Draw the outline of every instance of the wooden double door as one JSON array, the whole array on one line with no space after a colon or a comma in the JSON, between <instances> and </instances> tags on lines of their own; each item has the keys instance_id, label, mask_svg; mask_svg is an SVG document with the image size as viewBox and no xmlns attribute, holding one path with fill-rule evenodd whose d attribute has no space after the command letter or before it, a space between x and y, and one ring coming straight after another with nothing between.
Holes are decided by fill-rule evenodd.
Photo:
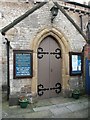
<instances>
[{"instance_id":1,"label":"wooden double door","mask_svg":"<svg viewBox=\"0 0 90 120\"><path fill-rule=\"evenodd\" d=\"M49 36L45 38L40 44L37 51L38 63L38 84L37 88L38 92L38 97L42 99L43 98L48 98L53 97L60 96L62 86L61 83L62 76L61 73L62 75L61 69L62 63L61 65L62 58L61 54L61 50L58 44L54 38L50 36Z\"/></svg>"}]
</instances>

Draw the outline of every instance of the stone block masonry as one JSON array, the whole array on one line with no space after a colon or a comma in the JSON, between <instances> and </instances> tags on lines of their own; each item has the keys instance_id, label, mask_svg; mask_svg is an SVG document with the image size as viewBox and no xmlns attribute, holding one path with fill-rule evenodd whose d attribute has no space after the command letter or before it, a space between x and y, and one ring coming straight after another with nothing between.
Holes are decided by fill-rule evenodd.
<instances>
[{"instance_id":1,"label":"stone block masonry","mask_svg":"<svg viewBox=\"0 0 90 120\"><path fill-rule=\"evenodd\" d=\"M44 5L35 11L27 17L14 26L14 27L7 31L5 37L7 37L10 42L10 59L9 57L10 63L10 96L12 100L11 94L13 96L14 94L19 93L26 90L30 93L37 94L38 74L38 66L37 53L37 49L39 45L42 40L43 39L49 35L50 35L56 38L62 49L62 74L62 82L63 90L68 88L68 81L68 79L70 83L69 88L71 88L72 89L78 81L79 80L78 77L72 76L72 78L69 74L69 52L82 52L83 47L86 43L86 42L84 38L78 31L75 27L59 9L58 14L54 20L52 25L51 22L51 14L50 10L52 6L53 8L54 3L51 1L49 2L48 2ZM13 71L14 65L13 60L14 62L13 54L13 50L33 50L33 76L32 78L14 79L13 76ZM1 20L3 23L2 28L11 23L17 18L24 14L27 11L34 7L34 3L30 2L28 4L21 2L2 2L2 4L0 4L0 11L4 12L3 13L3 17ZM7 61L6 57L7 53L5 47L6 49L6 45L4 43L3 46L2 53L2 57L0 54L0 65L3 61L3 77L4 84L7 80L6 73L7 70L6 65L7 67L6 61ZM81 77L81 82L83 85L82 80L83 78ZM27 84L30 87L26 88ZM1 63L1 57L3 60ZM1 46L2 43L0 43L1 47L2 45ZM0 50L1 52L1 48L0 46ZM39 4L38 2L36 5ZM74 17L77 19L75 16ZM80 20L75 20L78 21ZM67 62L68 60L68 64Z\"/></svg>"}]
</instances>

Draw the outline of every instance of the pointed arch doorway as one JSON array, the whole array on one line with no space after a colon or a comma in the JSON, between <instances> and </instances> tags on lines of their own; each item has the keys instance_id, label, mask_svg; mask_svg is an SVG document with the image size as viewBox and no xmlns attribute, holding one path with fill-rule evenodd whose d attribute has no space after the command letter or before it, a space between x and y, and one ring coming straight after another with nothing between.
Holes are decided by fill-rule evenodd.
<instances>
[{"instance_id":1,"label":"pointed arch doorway","mask_svg":"<svg viewBox=\"0 0 90 120\"><path fill-rule=\"evenodd\" d=\"M43 39L43 40L40 44L37 51L38 55L37 54L38 60L38 83L37 88L38 94L38 98L42 99L47 98L60 96L61 92L62 82L61 84L62 76L62 62L61 49L56 40L51 36L47 36L47 37Z\"/></svg>"}]
</instances>

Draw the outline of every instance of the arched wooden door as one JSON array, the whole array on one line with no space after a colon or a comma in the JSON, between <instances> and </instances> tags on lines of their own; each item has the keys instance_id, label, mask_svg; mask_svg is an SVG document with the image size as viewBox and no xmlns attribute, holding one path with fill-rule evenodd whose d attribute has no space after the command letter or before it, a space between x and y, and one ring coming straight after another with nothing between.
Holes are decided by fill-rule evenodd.
<instances>
[{"instance_id":1,"label":"arched wooden door","mask_svg":"<svg viewBox=\"0 0 90 120\"><path fill-rule=\"evenodd\" d=\"M53 97L60 96L62 84L61 86L61 78L62 80L61 73L62 75L61 68L61 50L58 44L53 37L49 36L45 38L40 44L37 52L39 53L37 54L38 60L38 87L37 85L38 93L38 97L42 99L43 98L48 98Z\"/></svg>"}]
</instances>

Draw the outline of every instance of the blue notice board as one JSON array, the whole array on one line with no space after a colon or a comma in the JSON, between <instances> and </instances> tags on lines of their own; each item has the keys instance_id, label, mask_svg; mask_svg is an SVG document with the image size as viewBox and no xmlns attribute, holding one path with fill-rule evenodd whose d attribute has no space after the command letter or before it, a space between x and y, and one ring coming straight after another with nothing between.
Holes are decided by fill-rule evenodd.
<instances>
[{"instance_id":1,"label":"blue notice board","mask_svg":"<svg viewBox=\"0 0 90 120\"><path fill-rule=\"evenodd\" d=\"M90 59L89 61L86 57L85 64L86 62L86 67L85 72L86 70L85 74L86 82L85 80L86 88L86 92L89 96L90 94Z\"/></svg>"},{"instance_id":2,"label":"blue notice board","mask_svg":"<svg viewBox=\"0 0 90 120\"><path fill-rule=\"evenodd\" d=\"M21 78L28 77L32 77L32 55L31 51L26 51L22 50L24 51L20 50L16 50L15 52L14 50L14 78Z\"/></svg>"}]
</instances>

